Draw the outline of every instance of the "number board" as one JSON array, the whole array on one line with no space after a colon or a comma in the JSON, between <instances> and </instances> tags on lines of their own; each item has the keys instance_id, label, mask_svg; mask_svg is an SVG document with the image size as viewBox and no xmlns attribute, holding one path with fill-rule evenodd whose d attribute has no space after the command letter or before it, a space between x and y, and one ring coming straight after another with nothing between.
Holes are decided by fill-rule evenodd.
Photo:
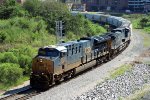
<instances>
[{"instance_id":1,"label":"number board","mask_svg":"<svg viewBox=\"0 0 150 100\"><path fill-rule=\"evenodd\" d=\"M85 48L85 53L87 54L91 52L91 48L90 47L86 47L88 48Z\"/></svg>"}]
</instances>

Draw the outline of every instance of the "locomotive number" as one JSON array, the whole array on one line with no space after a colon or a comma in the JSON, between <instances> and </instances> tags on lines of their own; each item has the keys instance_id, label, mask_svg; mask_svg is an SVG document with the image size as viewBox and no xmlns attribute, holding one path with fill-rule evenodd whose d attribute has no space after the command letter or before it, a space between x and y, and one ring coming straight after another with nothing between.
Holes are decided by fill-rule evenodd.
<instances>
[{"instance_id":1,"label":"locomotive number","mask_svg":"<svg viewBox=\"0 0 150 100\"><path fill-rule=\"evenodd\" d=\"M91 52L91 48L89 47L87 48L85 48L85 53L87 54Z\"/></svg>"}]
</instances>

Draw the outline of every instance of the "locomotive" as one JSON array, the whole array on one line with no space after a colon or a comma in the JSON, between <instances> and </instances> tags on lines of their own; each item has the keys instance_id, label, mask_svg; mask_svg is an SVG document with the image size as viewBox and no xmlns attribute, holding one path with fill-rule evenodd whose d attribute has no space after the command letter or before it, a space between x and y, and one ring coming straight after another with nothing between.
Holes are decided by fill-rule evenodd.
<instances>
[{"instance_id":1,"label":"locomotive","mask_svg":"<svg viewBox=\"0 0 150 100\"><path fill-rule=\"evenodd\" d=\"M48 89L50 85L60 82L62 80L67 79L74 76L76 74L95 65L99 65L103 62L108 61L121 51L125 49L128 45L130 42L131 32L132 29L130 21L127 20L119 17L117 17L105 15L96 14L82 13L88 19L106 23L108 23L117 27L110 32L106 33L105 35L101 35L89 37L85 37L81 38L78 40L60 44L47 46L39 48L37 56L33 58L32 67L32 71L30 77L30 83L31 87L41 89ZM78 13L73 13L74 16Z\"/></svg>"}]
</instances>

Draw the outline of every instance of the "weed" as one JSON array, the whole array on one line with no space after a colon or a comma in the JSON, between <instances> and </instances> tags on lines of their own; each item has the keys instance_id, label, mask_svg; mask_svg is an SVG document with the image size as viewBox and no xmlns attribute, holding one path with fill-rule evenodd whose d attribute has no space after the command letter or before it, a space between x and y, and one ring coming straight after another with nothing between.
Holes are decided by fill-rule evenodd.
<instances>
[{"instance_id":1,"label":"weed","mask_svg":"<svg viewBox=\"0 0 150 100\"><path fill-rule=\"evenodd\" d=\"M110 76L112 77L110 78L116 78L118 76L123 75L126 71L130 71L132 68L133 67L129 64L125 64L127 65L123 65L115 70L116 71L112 72Z\"/></svg>"}]
</instances>

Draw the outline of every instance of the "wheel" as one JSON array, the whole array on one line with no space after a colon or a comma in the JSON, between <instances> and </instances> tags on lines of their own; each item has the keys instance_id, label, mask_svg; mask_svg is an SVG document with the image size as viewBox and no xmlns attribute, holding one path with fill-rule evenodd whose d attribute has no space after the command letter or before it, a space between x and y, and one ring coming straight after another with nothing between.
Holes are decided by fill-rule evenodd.
<instances>
[{"instance_id":1,"label":"wheel","mask_svg":"<svg viewBox=\"0 0 150 100\"><path fill-rule=\"evenodd\" d=\"M56 84L60 84L62 82L60 80L56 80L55 83Z\"/></svg>"},{"instance_id":2,"label":"wheel","mask_svg":"<svg viewBox=\"0 0 150 100\"><path fill-rule=\"evenodd\" d=\"M71 75L71 77L75 77L74 76L76 72L75 68L74 70L73 68Z\"/></svg>"}]
</instances>

